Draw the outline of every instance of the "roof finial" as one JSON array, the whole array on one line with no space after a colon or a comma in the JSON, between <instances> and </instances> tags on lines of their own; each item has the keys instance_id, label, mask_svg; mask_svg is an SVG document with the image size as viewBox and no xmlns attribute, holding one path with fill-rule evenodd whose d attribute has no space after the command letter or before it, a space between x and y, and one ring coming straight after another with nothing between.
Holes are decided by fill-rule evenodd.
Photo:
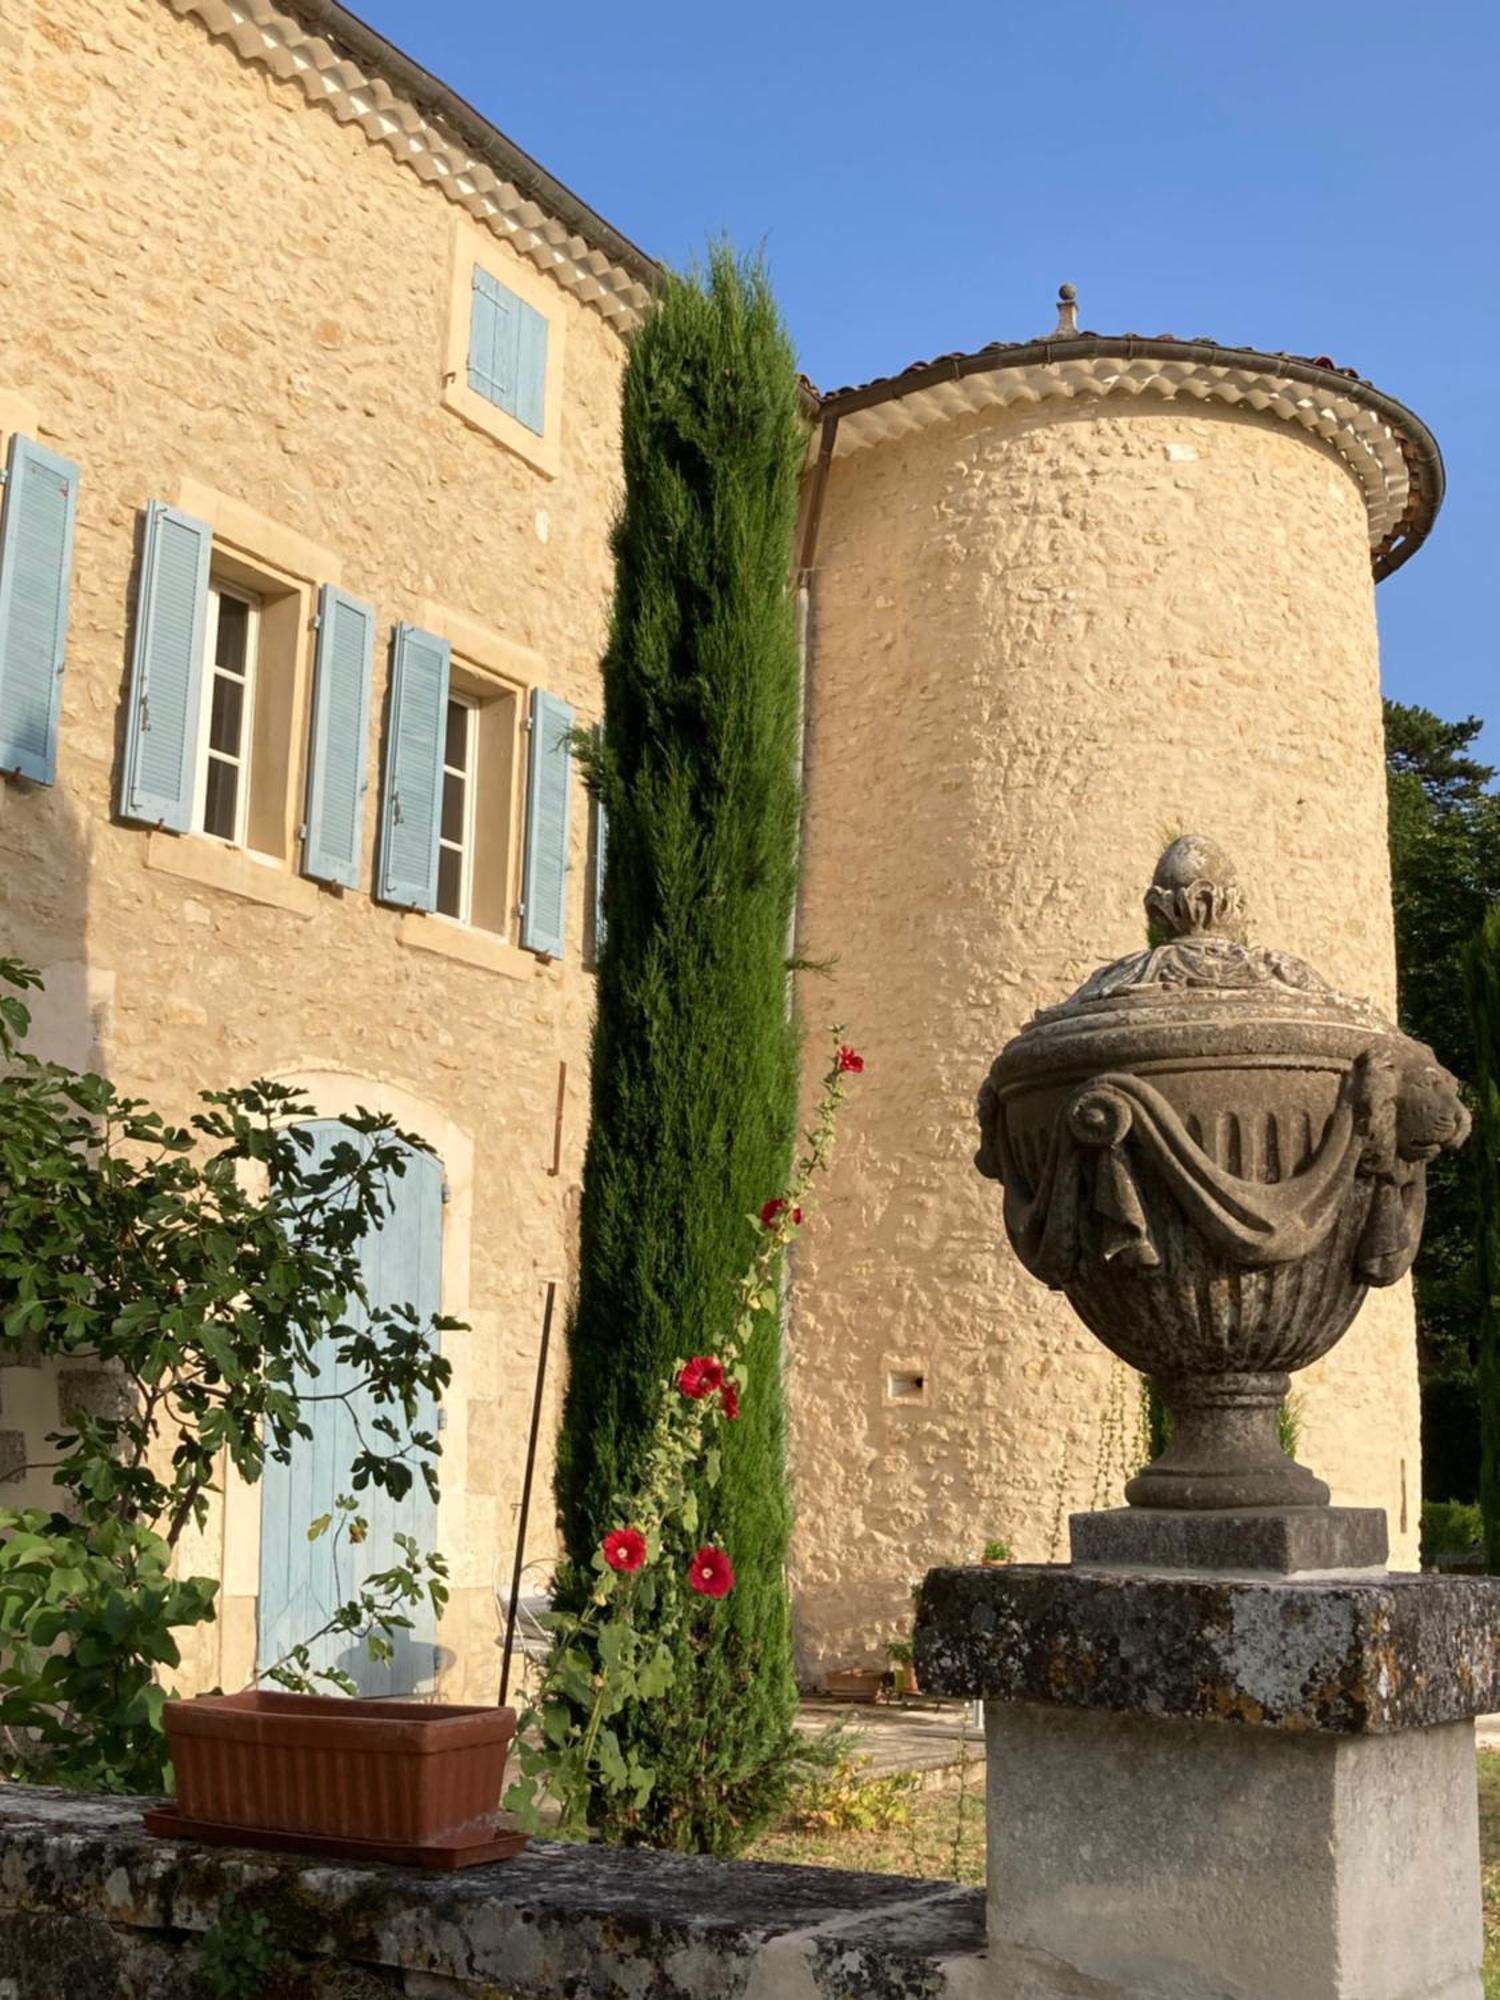
<instances>
[{"instance_id":1,"label":"roof finial","mask_svg":"<svg viewBox=\"0 0 1500 2000\"><path fill-rule=\"evenodd\" d=\"M1077 291L1074 285L1065 282L1059 287L1058 304L1058 322L1049 338L1053 339L1074 337L1078 334L1077 313Z\"/></svg>"}]
</instances>

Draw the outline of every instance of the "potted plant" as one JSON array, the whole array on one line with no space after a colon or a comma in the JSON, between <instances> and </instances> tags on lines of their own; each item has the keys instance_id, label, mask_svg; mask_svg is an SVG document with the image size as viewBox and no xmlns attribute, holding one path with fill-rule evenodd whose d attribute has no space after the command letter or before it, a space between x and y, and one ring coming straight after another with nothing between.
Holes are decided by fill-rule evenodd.
<instances>
[{"instance_id":1,"label":"potted plant","mask_svg":"<svg viewBox=\"0 0 1500 2000\"><path fill-rule=\"evenodd\" d=\"M920 1692L915 1669L912 1641L908 1640L890 1642L885 1649L892 1663L895 1693L899 1696L916 1694Z\"/></svg>"},{"instance_id":2,"label":"potted plant","mask_svg":"<svg viewBox=\"0 0 1500 2000\"><path fill-rule=\"evenodd\" d=\"M853 1703L874 1703L879 1697L889 1675L879 1667L856 1667L829 1670L824 1677L824 1692L831 1697Z\"/></svg>"},{"instance_id":3,"label":"potted plant","mask_svg":"<svg viewBox=\"0 0 1500 2000\"><path fill-rule=\"evenodd\" d=\"M985 1541L983 1546L982 1561L985 1566L1004 1566L1012 1560L1012 1546L1002 1538L992 1538Z\"/></svg>"},{"instance_id":4,"label":"potted plant","mask_svg":"<svg viewBox=\"0 0 1500 2000\"><path fill-rule=\"evenodd\" d=\"M164 1722L176 1779L176 1803L148 1810L145 1823L151 1832L214 1842L356 1856L447 1869L504 1858L525 1845L525 1835L495 1828L508 1750L517 1726L514 1709L295 1694L251 1688L238 1694L166 1703Z\"/></svg>"}]
</instances>

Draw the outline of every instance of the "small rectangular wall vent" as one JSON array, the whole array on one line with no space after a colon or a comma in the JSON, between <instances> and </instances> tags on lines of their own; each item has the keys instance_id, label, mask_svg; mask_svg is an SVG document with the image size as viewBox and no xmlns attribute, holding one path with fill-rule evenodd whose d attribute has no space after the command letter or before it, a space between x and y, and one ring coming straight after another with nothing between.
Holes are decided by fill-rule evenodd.
<instances>
[{"instance_id":1,"label":"small rectangular wall vent","mask_svg":"<svg viewBox=\"0 0 1500 2000\"><path fill-rule=\"evenodd\" d=\"M915 1369L893 1370L887 1372L886 1388L887 1400L894 1404L921 1404L927 1401L927 1380L925 1372Z\"/></svg>"}]
</instances>

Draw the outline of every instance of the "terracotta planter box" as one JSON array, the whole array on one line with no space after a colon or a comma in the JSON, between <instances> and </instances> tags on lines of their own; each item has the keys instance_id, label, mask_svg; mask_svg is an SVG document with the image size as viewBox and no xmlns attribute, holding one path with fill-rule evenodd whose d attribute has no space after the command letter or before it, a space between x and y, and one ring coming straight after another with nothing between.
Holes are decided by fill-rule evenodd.
<instances>
[{"instance_id":1,"label":"terracotta planter box","mask_svg":"<svg viewBox=\"0 0 1500 2000\"><path fill-rule=\"evenodd\" d=\"M178 1787L175 1806L153 1809L146 1822L153 1831L214 1841L349 1853L438 1867L461 1866L518 1851L522 1836L497 1831L494 1823L516 1720L514 1709L307 1696L249 1689L238 1694L167 1703L163 1716Z\"/></svg>"},{"instance_id":2,"label":"terracotta planter box","mask_svg":"<svg viewBox=\"0 0 1500 2000\"><path fill-rule=\"evenodd\" d=\"M873 1668L855 1668L827 1672L824 1682L824 1694L850 1702L875 1702L889 1678L884 1670Z\"/></svg>"}]
</instances>

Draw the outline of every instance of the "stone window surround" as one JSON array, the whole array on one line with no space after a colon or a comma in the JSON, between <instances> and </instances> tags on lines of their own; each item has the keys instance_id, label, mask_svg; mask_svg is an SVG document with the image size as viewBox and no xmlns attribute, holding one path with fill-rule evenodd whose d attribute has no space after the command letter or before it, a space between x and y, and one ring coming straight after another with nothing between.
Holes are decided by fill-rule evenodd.
<instances>
[{"instance_id":1,"label":"stone window surround","mask_svg":"<svg viewBox=\"0 0 1500 2000\"><path fill-rule=\"evenodd\" d=\"M5 441L13 434L39 438L39 412L37 404L23 394L0 389L0 441Z\"/></svg>"},{"instance_id":2,"label":"stone window surround","mask_svg":"<svg viewBox=\"0 0 1500 2000\"><path fill-rule=\"evenodd\" d=\"M153 828L146 837L143 865L193 883L308 918L317 911L323 891L313 881L296 873L304 799L316 597L320 583L341 583L341 567L336 555L239 500L190 477L181 480L175 504L211 527L213 539L212 577L255 593L261 600L261 646L277 649L278 702L259 701L262 727L276 726L284 752L281 784L269 795L256 789L252 762L251 828L246 847L233 846L200 833L176 834Z\"/></svg>"},{"instance_id":3,"label":"stone window surround","mask_svg":"<svg viewBox=\"0 0 1500 2000\"><path fill-rule=\"evenodd\" d=\"M416 621L423 629L447 640L452 650L452 675L455 691L479 702L481 757L495 745L485 742L484 715L490 712L493 726L510 724L510 766L506 788L503 852L491 852L490 911L502 917L502 925L465 924L433 912L409 911L402 914L397 933L400 944L522 981L544 978L560 984L564 968L516 945L524 837L526 735L522 724L531 690L544 684L543 660L537 652L435 601L423 600L417 608ZM508 718L498 713L503 704L511 710Z\"/></svg>"},{"instance_id":4,"label":"stone window surround","mask_svg":"<svg viewBox=\"0 0 1500 2000\"><path fill-rule=\"evenodd\" d=\"M475 1146L473 1135L429 1100L400 1084L349 1070L305 1064L271 1070L269 1079L296 1089L310 1101L312 1118L342 1118L362 1109L389 1115L399 1127L426 1141L443 1165L445 1187L442 1223L441 1312L466 1320L471 1300ZM467 1347L473 1333L446 1333L443 1348L453 1364L453 1378L440 1408L450 1417L443 1428L440 1495L435 1546L447 1552L465 1549L464 1514L467 1485L467 1439L463 1422L470 1371ZM202 1557L219 1576L224 1600L259 1598L261 1496L259 1487L247 1484L225 1464L219 1550L205 1549ZM225 1620L222 1629L221 1679L226 1687L246 1685L256 1662L229 1656L236 1636L256 1628ZM200 1560L195 1552L182 1563L190 1572Z\"/></svg>"},{"instance_id":5,"label":"stone window surround","mask_svg":"<svg viewBox=\"0 0 1500 2000\"><path fill-rule=\"evenodd\" d=\"M556 290L509 249L459 215L453 219L445 328L441 400L444 407L476 430L500 443L547 477L556 477L561 469L561 440L566 331L562 301ZM473 300L473 270L477 265L538 312L547 323L546 380L542 434L538 434L468 385L468 360Z\"/></svg>"}]
</instances>

